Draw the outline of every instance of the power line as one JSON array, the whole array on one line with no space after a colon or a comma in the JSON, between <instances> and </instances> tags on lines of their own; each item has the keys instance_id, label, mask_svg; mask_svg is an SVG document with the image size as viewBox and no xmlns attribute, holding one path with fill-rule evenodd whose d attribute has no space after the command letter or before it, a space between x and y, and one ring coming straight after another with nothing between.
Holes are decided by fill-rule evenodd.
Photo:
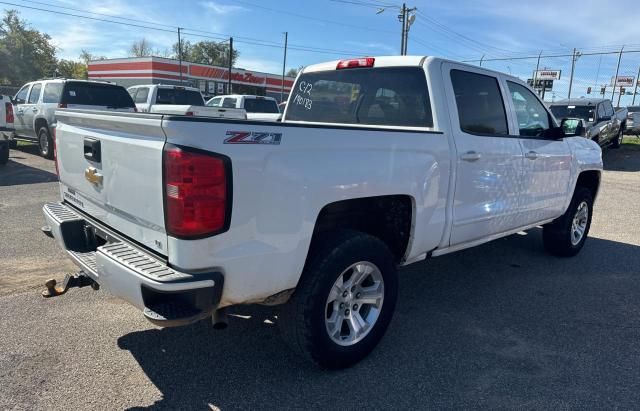
<instances>
[{"instance_id":1,"label":"power line","mask_svg":"<svg viewBox=\"0 0 640 411\"><path fill-rule=\"evenodd\" d=\"M158 24L167 27L175 27L176 31L165 28L155 27L148 25L157 23L134 19L124 19L139 22L147 24L138 24L115 20L112 18L120 18L116 16L112 16L108 19L88 16L72 13L60 11L2 1L0 3L12 6L67 16L86 19L132 27L141 28L158 31L172 33L176 33L178 26L174 26ZM288 48L300 51L323 54L346 55L350 56L363 54L363 53L346 50L342 50L323 48L319 48L303 45L291 44ZM216 33L203 31L189 28L185 28L184 34L196 37L206 38L218 40L226 40L232 35L226 35L222 33ZM283 48L283 46L277 43L259 39L254 39L249 37L233 36L238 39L237 42L247 44L264 46L268 47ZM78 12L92 14L100 14L79 9L71 9ZM193 31L213 34L208 35L193 33ZM37 4L43 2L33 2Z\"/></svg>"}]
</instances>

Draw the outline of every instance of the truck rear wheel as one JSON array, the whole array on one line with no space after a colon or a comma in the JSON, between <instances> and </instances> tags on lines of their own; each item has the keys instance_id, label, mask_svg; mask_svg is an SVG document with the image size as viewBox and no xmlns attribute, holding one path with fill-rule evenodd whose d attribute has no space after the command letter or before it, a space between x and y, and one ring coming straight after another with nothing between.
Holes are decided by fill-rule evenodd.
<instances>
[{"instance_id":1,"label":"truck rear wheel","mask_svg":"<svg viewBox=\"0 0 640 411\"><path fill-rule=\"evenodd\" d=\"M398 283L394 258L387 245L377 238L357 231L342 230L314 243L320 243L311 254L296 290L287 304L283 306L278 321L283 338L296 352L325 368L336 369L349 367L361 360L371 352L383 336L391 320L397 298Z\"/></svg>"},{"instance_id":2,"label":"truck rear wheel","mask_svg":"<svg viewBox=\"0 0 640 411\"><path fill-rule=\"evenodd\" d=\"M569 207L564 215L543 227L543 240L545 248L550 254L558 256L567 257L576 255L582 248L587 238L591 224L593 204L593 196L590 190L583 187L577 187L574 194Z\"/></svg>"},{"instance_id":3,"label":"truck rear wheel","mask_svg":"<svg viewBox=\"0 0 640 411\"><path fill-rule=\"evenodd\" d=\"M38 132L38 142L40 153L43 157L49 159L53 159L53 142L47 127L41 127Z\"/></svg>"},{"instance_id":4,"label":"truck rear wheel","mask_svg":"<svg viewBox=\"0 0 640 411\"><path fill-rule=\"evenodd\" d=\"M612 148L620 148L621 145L623 140L624 135L624 131L622 127L621 127L618 134L612 143Z\"/></svg>"}]
</instances>

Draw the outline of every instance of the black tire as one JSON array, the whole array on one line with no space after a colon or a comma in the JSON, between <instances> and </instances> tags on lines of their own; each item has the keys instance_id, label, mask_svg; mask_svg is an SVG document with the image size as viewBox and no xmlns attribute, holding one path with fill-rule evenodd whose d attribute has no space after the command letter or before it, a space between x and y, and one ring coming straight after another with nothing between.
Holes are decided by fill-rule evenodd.
<instances>
[{"instance_id":1,"label":"black tire","mask_svg":"<svg viewBox=\"0 0 640 411\"><path fill-rule=\"evenodd\" d=\"M290 300L281 308L278 321L282 336L295 352L327 369L337 369L350 367L364 358L373 350L383 336L391 320L396 305L398 285L395 259L387 245L377 238L361 232L349 230L340 230L320 240L315 241L300 281ZM377 319L362 339L348 346L340 345L331 338L325 324L328 309L327 300L336 280L342 275L353 275L344 270L359 262L373 263L378 269L383 279L383 299Z\"/></svg>"},{"instance_id":2,"label":"black tire","mask_svg":"<svg viewBox=\"0 0 640 411\"><path fill-rule=\"evenodd\" d=\"M16 149L18 145L18 144L17 140L11 140L9 143L9 148L12 149Z\"/></svg>"},{"instance_id":3,"label":"black tire","mask_svg":"<svg viewBox=\"0 0 640 411\"><path fill-rule=\"evenodd\" d=\"M612 145L611 147L615 149L620 148L621 144L622 144L624 131L622 128L619 131L619 132L615 139L613 140Z\"/></svg>"},{"instance_id":4,"label":"black tire","mask_svg":"<svg viewBox=\"0 0 640 411\"><path fill-rule=\"evenodd\" d=\"M38 132L38 143L40 154L45 158L49 159L53 159L53 141L50 135L49 131L47 127L41 127Z\"/></svg>"},{"instance_id":5,"label":"black tire","mask_svg":"<svg viewBox=\"0 0 640 411\"><path fill-rule=\"evenodd\" d=\"M543 227L543 240L545 248L549 253L556 256L565 257L575 256L583 247L588 235L591 223L593 212L593 196L590 190L586 188L577 186L570 204L564 215ZM588 213L583 235L575 244L572 240L573 232L573 223L579 208L584 202L587 207Z\"/></svg>"},{"instance_id":6,"label":"black tire","mask_svg":"<svg viewBox=\"0 0 640 411\"><path fill-rule=\"evenodd\" d=\"M0 143L0 166L2 166L6 165L9 159L9 143L7 142L2 142L4 143Z\"/></svg>"}]
</instances>

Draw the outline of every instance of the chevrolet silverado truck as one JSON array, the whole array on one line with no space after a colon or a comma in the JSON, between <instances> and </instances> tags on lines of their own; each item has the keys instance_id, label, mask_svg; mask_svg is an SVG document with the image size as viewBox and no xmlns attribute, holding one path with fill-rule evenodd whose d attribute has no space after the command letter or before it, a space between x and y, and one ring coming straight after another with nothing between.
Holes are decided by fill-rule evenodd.
<instances>
[{"instance_id":1,"label":"chevrolet silverado truck","mask_svg":"<svg viewBox=\"0 0 640 411\"><path fill-rule=\"evenodd\" d=\"M8 161L11 147L13 142L14 126L14 121L13 106L10 97L4 95L0 95L0 167L6 165Z\"/></svg>"},{"instance_id":2,"label":"chevrolet silverado truck","mask_svg":"<svg viewBox=\"0 0 640 411\"><path fill-rule=\"evenodd\" d=\"M212 107L207 106L199 89L191 87L178 86L174 85L157 85L150 84L128 87L128 92L134 100L138 111L160 114L196 116L203 117L225 118L236 119L247 119L247 114L245 110L225 107L224 108Z\"/></svg>"},{"instance_id":3,"label":"chevrolet silverado truck","mask_svg":"<svg viewBox=\"0 0 640 411\"><path fill-rule=\"evenodd\" d=\"M50 281L46 295L64 293L69 283L102 287L139 308L145 317L159 326L177 326L212 317L216 325L224 324L226 307L242 304L280 305L277 321L284 338L295 351L327 368L343 368L358 362L378 344L391 320L398 296L397 268L541 226L545 248L554 256L574 256L586 242L602 170L601 148L592 140L566 135L535 92L514 76L434 57L407 56L365 58L329 62L305 67L295 82L281 123L71 110L58 110L57 151L61 201L44 205L45 233L53 237L83 271L60 287ZM527 121L515 111L523 105L529 115Z\"/></svg>"},{"instance_id":4,"label":"chevrolet silverado truck","mask_svg":"<svg viewBox=\"0 0 640 411\"><path fill-rule=\"evenodd\" d=\"M583 136L596 142L603 147L610 146L613 148L619 148L622 143L627 123L627 108L622 108L614 109L610 99L592 99L579 98L581 99L562 100L551 104L550 109L557 119L577 118L582 120L581 128Z\"/></svg>"},{"instance_id":5,"label":"chevrolet silverado truck","mask_svg":"<svg viewBox=\"0 0 640 411\"><path fill-rule=\"evenodd\" d=\"M268 121L279 121L281 118L280 110L277 102L274 98L270 97L251 95L239 95L226 95L216 96L210 99L206 103L207 106L211 107L234 108L246 110L247 119L251 120Z\"/></svg>"}]
</instances>

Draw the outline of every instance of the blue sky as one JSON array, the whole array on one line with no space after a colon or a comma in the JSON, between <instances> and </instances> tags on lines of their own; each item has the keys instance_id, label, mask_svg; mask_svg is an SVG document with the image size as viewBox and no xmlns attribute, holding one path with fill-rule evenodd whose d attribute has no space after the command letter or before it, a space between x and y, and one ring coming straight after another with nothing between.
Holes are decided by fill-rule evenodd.
<instances>
[{"instance_id":1,"label":"blue sky","mask_svg":"<svg viewBox=\"0 0 640 411\"><path fill-rule=\"evenodd\" d=\"M102 18L109 16L144 20L157 27L172 30L164 25L185 27L187 40L196 41L207 39L194 34L218 37L233 35L240 54L239 67L276 73L282 71L282 52L283 32L288 31L290 48L288 52L287 68L301 66L356 55L385 55L398 53L400 38L396 2L383 0L262 0L162 0L148 1L102 0L98 3L75 0L49 0L33 1L9 0L10 3ZM560 56L541 60L541 67L563 70L562 78L554 88L558 98L566 96L571 60L565 55L575 47L584 53L617 50L624 44L627 50L640 50L640 8L635 0L616 0L616 9L625 12L616 16L604 1L576 0L499 1L493 0L460 0L438 1L428 0L407 3L419 11L410 32L409 54L435 55L464 60L485 58L483 65L525 78L530 77L536 63L535 59L491 61L496 58L532 56L541 52ZM76 58L82 49L109 57L125 57L132 41L144 37L160 50L170 48L177 35L173 33L64 16L0 3L3 8L16 8L34 27L51 35L63 58ZM584 55L576 62L573 96L585 95L587 86L598 88L615 74L617 54L600 56ZM620 75L636 75L640 61L640 53L624 55ZM80 13L67 8L81 9L102 15ZM376 4L389 4L381 14ZM295 48L313 48L313 50L299 50Z\"/></svg>"}]
</instances>

